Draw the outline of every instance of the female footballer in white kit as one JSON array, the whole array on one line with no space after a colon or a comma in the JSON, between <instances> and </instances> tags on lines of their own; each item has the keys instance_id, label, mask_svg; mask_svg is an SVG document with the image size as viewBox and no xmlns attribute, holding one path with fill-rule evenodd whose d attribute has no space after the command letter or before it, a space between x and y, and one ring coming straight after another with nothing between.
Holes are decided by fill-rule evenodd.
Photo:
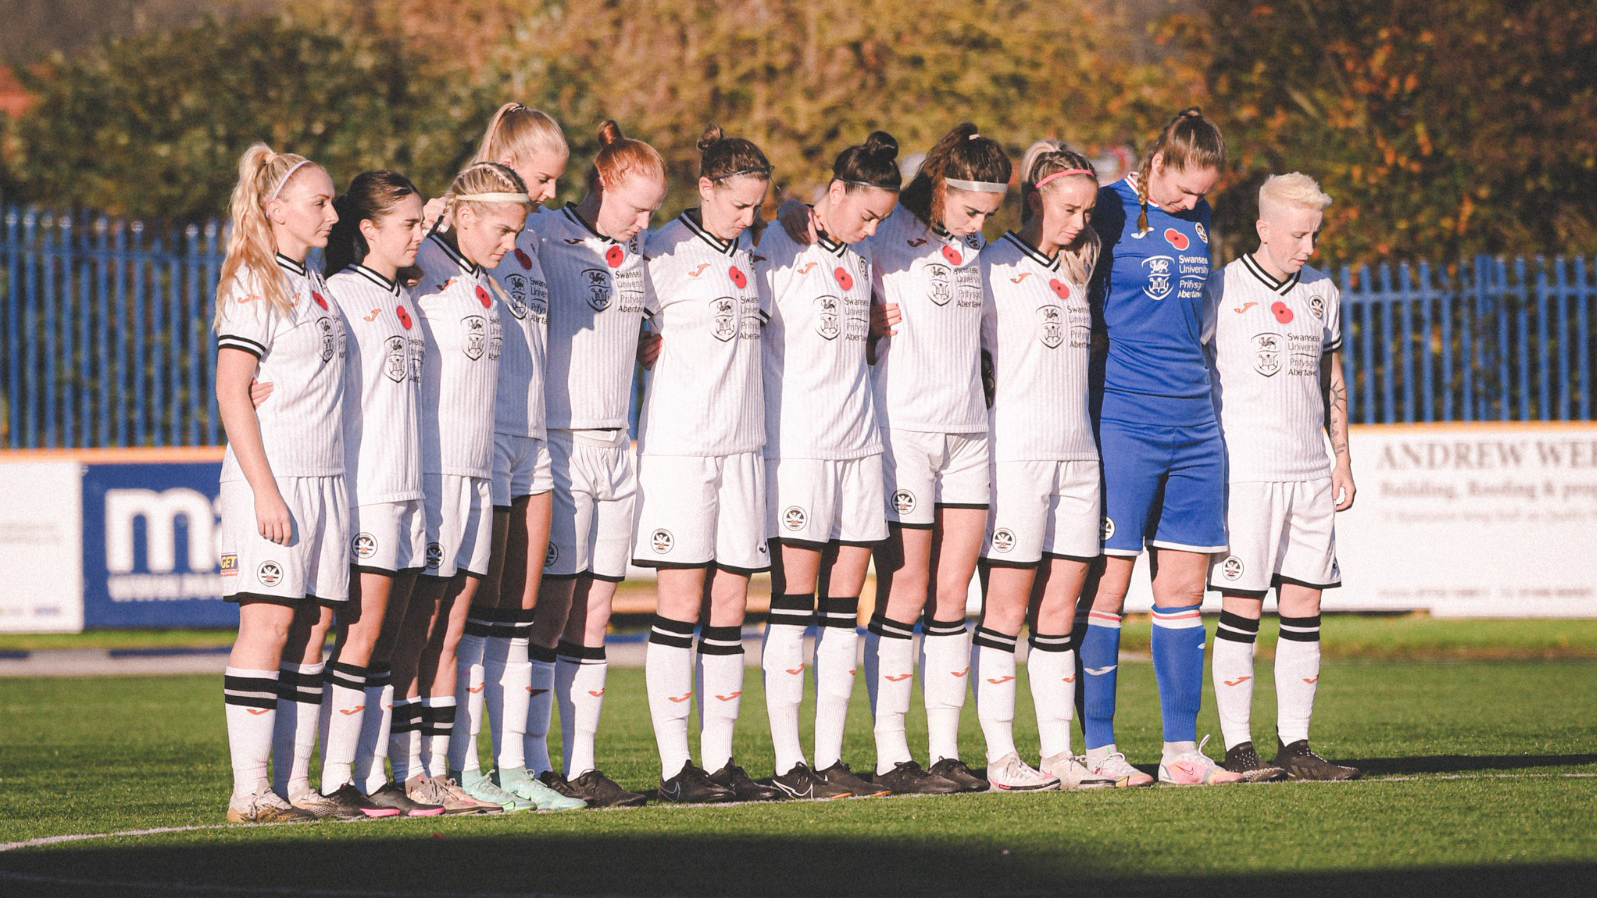
<instances>
[{"instance_id":1,"label":"female footballer in white kit","mask_svg":"<svg viewBox=\"0 0 1597 898\"><path fill-rule=\"evenodd\" d=\"M456 709L456 655L470 603L488 569L491 541L491 488L495 391L503 340L494 285L488 273L513 246L530 205L525 185L513 171L496 163L476 163L458 174L445 197L443 219L449 230L435 229L422 244L417 260L423 275L413 295L425 344L422 378L422 469L426 532L425 568L413 592L393 661L396 698L403 686L406 706L413 707L421 694L422 739L410 736L390 752L398 779L403 769L410 798L460 812L498 811L501 805L472 797L446 774L462 767L462 759L449 756ZM395 701L396 722L402 702Z\"/></svg>"},{"instance_id":2,"label":"female footballer in white kit","mask_svg":"<svg viewBox=\"0 0 1597 898\"><path fill-rule=\"evenodd\" d=\"M240 625L224 677L224 698L234 784L226 816L230 822L280 822L352 814L310 787L308 776L321 696L322 647L335 605L346 600L348 590L347 503L342 436L344 321L318 273L304 264L310 248L324 246L334 221L333 185L325 169L297 155L276 153L261 143L244 152L230 203L231 232L219 282L214 326L218 336L216 398L228 441L221 472L219 549L224 598L239 605ZM274 396L257 410L249 390L257 377L274 385ZM275 757L274 782L267 779L268 761Z\"/></svg>"},{"instance_id":3,"label":"female footballer in white kit","mask_svg":"<svg viewBox=\"0 0 1597 898\"><path fill-rule=\"evenodd\" d=\"M388 780L384 767L392 701L388 657L425 552L419 429L423 341L407 285L423 235L421 198L413 183L395 171L372 171L357 175L335 203L340 217L331 234L325 254L330 295L344 314L347 331L344 404L345 479L350 504L350 601L338 612L333 655L327 666L322 712L322 793L374 817L374 808L417 817L442 813L442 807L412 803L401 786Z\"/></svg>"},{"instance_id":4,"label":"female footballer in white kit","mask_svg":"<svg viewBox=\"0 0 1597 898\"><path fill-rule=\"evenodd\" d=\"M1341 585L1335 546L1335 514L1351 507L1355 496L1347 428L1347 395L1341 360L1340 292L1330 277L1306 264L1316 246L1325 208L1332 201L1308 175L1296 173L1269 177L1259 189L1258 250L1228 264L1208 285L1213 333L1214 396L1227 451L1229 553L1212 566L1208 585L1224 597L1212 655L1212 676L1226 749L1225 768L1254 781L1273 779L1342 780L1358 778L1360 770L1326 760L1309 747L1309 725L1320 675L1320 602L1323 590ZM1263 601L1272 586L1277 590L1280 640L1276 649L1277 750L1273 763L1263 763L1254 747L1250 730L1255 648Z\"/></svg>"},{"instance_id":5,"label":"female footballer in white kit","mask_svg":"<svg viewBox=\"0 0 1597 898\"><path fill-rule=\"evenodd\" d=\"M774 785L795 799L880 795L887 791L856 776L841 758L843 731L856 674L858 605L873 545L886 537L880 439L866 354L870 312L871 280L868 238L895 207L901 180L895 139L879 131L837 156L828 190L810 211L816 239L796 240L780 227L765 231L759 245L758 283L772 315L763 332L767 533L772 567L772 598L762 657L768 710L776 754ZM816 691L815 768L806 765L799 737L799 711L804 689L804 633L812 622L819 625L814 664Z\"/></svg>"},{"instance_id":6,"label":"female footballer in white kit","mask_svg":"<svg viewBox=\"0 0 1597 898\"><path fill-rule=\"evenodd\" d=\"M981 545L989 502L987 420L981 392L980 327L983 300L978 255L984 244L981 227L1002 204L1012 167L1000 146L967 122L953 129L934 146L900 198L900 205L871 239L873 286L887 328L876 347L875 396L883 435L888 538L875 552L879 596L866 641L866 675L875 722L877 783L898 792L980 791L989 785L959 760L958 723L967 690L970 644L964 621L966 596ZM925 611L920 665L929 730L930 771L913 762L904 733L915 665L912 636Z\"/></svg>"},{"instance_id":7,"label":"female footballer in white kit","mask_svg":"<svg viewBox=\"0 0 1597 898\"><path fill-rule=\"evenodd\" d=\"M504 338L496 392L492 492L494 513L490 569L474 600L457 656L457 702L466 719L457 723L451 755L464 765L458 771L461 786L475 796L514 809L564 810L584 807L584 802L557 793L528 774L523 754L532 685L528 647L547 546L553 481L545 435L544 369L549 291L538 259L537 236L528 226L517 236L516 244L493 271ZM549 115L509 102L498 110L487 127L475 161L498 163L516 172L527 186L533 210L552 197L570 154L562 131ZM491 779L480 772L476 739L485 711L491 723L495 766Z\"/></svg>"},{"instance_id":8,"label":"female footballer in white kit","mask_svg":"<svg viewBox=\"0 0 1597 898\"><path fill-rule=\"evenodd\" d=\"M662 764L659 796L674 803L768 800L784 797L780 789L755 782L732 758L733 733L743 687L741 632L750 575L770 566L765 531L764 419L760 353L761 332L769 314L757 289L750 231L770 183L771 165L751 141L727 137L712 123L700 139L700 205L648 235L645 315L662 340L645 393L639 436L639 498L633 557L636 564L658 568L658 604L645 662L648 698ZM701 768L691 762L687 724L691 696L699 695ZM692 637L707 595L709 612L699 635L697 690Z\"/></svg>"},{"instance_id":9,"label":"female footballer in white kit","mask_svg":"<svg viewBox=\"0 0 1597 898\"><path fill-rule=\"evenodd\" d=\"M1070 638L1076 603L1090 561L1099 554L1100 470L1088 409L1088 369L1092 320L1086 290L1100 245L1090 222L1098 187L1093 167L1085 158L1053 140L1033 144L1022 161L1022 227L985 247L980 256L985 299L981 342L990 377L990 472L993 494L981 564L984 593L983 615L974 636L971 672L978 714L987 745L987 778L996 790L1024 791L1113 785L1111 780L1093 776L1069 749L1076 669ZM1028 670L1041 740L1040 770L1021 760L1014 743L1013 725L1016 695L1016 648L1020 629L1029 619L1031 630Z\"/></svg>"},{"instance_id":10,"label":"female footballer in white kit","mask_svg":"<svg viewBox=\"0 0 1597 898\"><path fill-rule=\"evenodd\" d=\"M666 193L664 161L649 144L625 137L616 122L606 121L599 128L600 149L586 175L587 193L579 203L530 217L529 226L538 238L539 259L549 288L548 344L545 369L547 430L554 486L549 542L529 650L533 688L525 744L526 768L552 789L596 807L642 804L646 796L623 789L596 767L595 742L608 671L605 643L613 595L626 573L631 546L636 479L628 426L644 297L644 231ZM553 770L547 744L552 702L560 704L565 772Z\"/></svg>"}]
</instances>

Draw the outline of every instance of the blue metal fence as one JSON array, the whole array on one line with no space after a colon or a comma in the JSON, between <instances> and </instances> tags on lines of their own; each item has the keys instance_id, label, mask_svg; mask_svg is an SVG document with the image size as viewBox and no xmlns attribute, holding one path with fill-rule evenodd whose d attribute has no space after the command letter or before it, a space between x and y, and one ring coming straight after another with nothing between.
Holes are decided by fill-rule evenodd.
<instances>
[{"instance_id":1,"label":"blue metal fence","mask_svg":"<svg viewBox=\"0 0 1597 898\"><path fill-rule=\"evenodd\" d=\"M130 222L7 208L0 238L0 380L0 449L217 445L223 439L211 387L216 349L209 324L224 240L217 222L168 232ZM1342 271L1344 354L1353 423L1591 420L1597 374L1592 323L1597 316L1597 259L1478 258L1452 268L1402 264Z\"/></svg>"}]
</instances>

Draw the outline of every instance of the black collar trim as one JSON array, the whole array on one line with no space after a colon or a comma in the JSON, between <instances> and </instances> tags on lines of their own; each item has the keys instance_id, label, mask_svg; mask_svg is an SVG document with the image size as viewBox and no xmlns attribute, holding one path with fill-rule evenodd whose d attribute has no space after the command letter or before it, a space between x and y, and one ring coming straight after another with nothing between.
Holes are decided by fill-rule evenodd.
<instances>
[{"instance_id":1,"label":"black collar trim","mask_svg":"<svg viewBox=\"0 0 1597 898\"><path fill-rule=\"evenodd\" d=\"M285 270L302 277L307 276L307 269L305 265L290 258L280 253L276 253L276 258L277 264Z\"/></svg>"},{"instance_id":2,"label":"black collar trim","mask_svg":"<svg viewBox=\"0 0 1597 898\"><path fill-rule=\"evenodd\" d=\"M1007 231L1003 237L1008 240L1024 254L1037 264L1049 271L1057 273L1060 267L1060 260L1058 254L1051 258L1046 255L1023 239L1019 234L1013 231Z\"/></svg>"},{"instance_id":3,"label":"black collar trim","mask_svg":"<svg viewBox=\"0 0 1597 898\"><path fill-rule=\"evenodd\" d=\"M481 272L480 267L468 260L440 234L435 232L428 237L443 249L446 255L468 274L475 276Z\"/></svg>"},{"instance_id":4,"label":"black collar trim","mask_svg":"<svg viewBox=\"0 0 1597 898\"><path fill-rule=\"evenodd\" d=\"M698 223L693 218L689 213L697 210L686 210L678 217L687 226L690 231L701 238L719 253L730 257L734 255L737 247L735 240L730 242L722 240L711 234Z\"/></svg>"},{"instance_id":5,"label":"black collar trim","mask_svg":"<svg viewBox=\"0 0 1597 898\"><path fill-rule=\"evenodd\" d=\"M1279 281L1265 271L1254 258L1252 254L1245 254L1242 258L1244 265L1248 271L1273 292L1283 296L1287 295L1300 281L1301 271L1293 273L1290 277L1283 281Z\"/></svg>"},{"instance_id":6,"label":"black collar trim","mask_svg":"<svg viewBox=\"0 0 1597 898\"><path fill-rule=\"evenodd\" d=\"M613 244L620 245L614 239L601 234L578 214L576 210L576 203L569 202L561 209L569 220L597 239Z\"/></svg>"},{"instance_id":7,"label":"black collar trim","mask_svg":"<svg viewBox=\"0 0 1597 898\"><path fill-rule=\"evenodd\" d=\"M396 281L390 280L360 263L350 267L352 271L364 277L396 297L400 297L400 290Z\"/></svg>"}]
</instances>

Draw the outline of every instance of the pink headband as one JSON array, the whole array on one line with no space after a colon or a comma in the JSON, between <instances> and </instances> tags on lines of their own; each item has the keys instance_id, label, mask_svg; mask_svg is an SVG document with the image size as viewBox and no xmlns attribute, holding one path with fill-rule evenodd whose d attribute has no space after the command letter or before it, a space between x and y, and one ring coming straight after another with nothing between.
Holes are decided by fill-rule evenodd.
<instances>
[{"instance_id":1,"label":"pink headband","mask_svg":"<svg viewBox=\"0 0 1597 898\"><path fill-rule=\"evenodd\" d=\"M1093 175L1093 172L1087 169L1076 168L1058 172L1048 175L1036 184L1034 189L1039 190L1046 185L1055 180L1064 177L1074 175Z\"/></svg>"}]
</instances>

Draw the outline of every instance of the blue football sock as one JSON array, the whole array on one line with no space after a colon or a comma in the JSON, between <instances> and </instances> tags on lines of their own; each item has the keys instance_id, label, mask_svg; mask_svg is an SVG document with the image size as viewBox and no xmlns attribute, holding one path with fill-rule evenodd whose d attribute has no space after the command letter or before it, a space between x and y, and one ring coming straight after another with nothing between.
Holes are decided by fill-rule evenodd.
<instances>
[{"instance_id":1,"label":"blue football sock","mask_svg":"<svg viewBox=\"0 0 1597 898\"><path fill-rule=\"evenodd\" d=\"M1165 742L1196 742L1196 720L1201 704L1204 665L1205 631L1199 605L1179 607L1154 607L1151 651L1160 699Z\"/></svg>"},{"instance_id":2,"label":"blue football sock","mask_svg":"<svg viewBox=\"0 0 1597 898\"><path fill-rule=\"evenodd\" d=\"M1116 706L1116 691L1121 622L1120 615L1095 611L1090 614L1078 654L1081 669L1082 721L1086 749L1094 749L1115 744L1113 722Z\"/></svg>"}]
</instances>

